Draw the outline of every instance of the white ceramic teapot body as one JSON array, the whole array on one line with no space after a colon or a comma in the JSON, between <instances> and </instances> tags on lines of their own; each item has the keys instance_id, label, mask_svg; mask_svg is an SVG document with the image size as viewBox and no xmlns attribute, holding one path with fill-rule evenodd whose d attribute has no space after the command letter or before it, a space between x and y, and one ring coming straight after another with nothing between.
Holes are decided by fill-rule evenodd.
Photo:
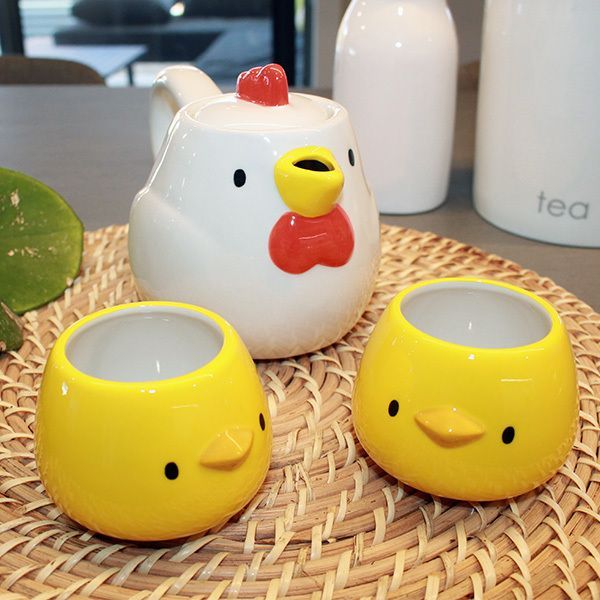
<instances>
[{"instance_id":1,"label":"white ceramic teapot body","mask_svg":"<svg viewBox=\"0 0 600 600\"><path fill-rule=\"evenodd\" d=\"M185 301L214 310L234 325L255 358L279 358L316 350L338 340L357 322L371 295L380 255L378 210L365 180L355 138L345 108L330 100L302 94L284 94L279 83L269 90L270 81L286 75L269 66L240 75L237 94L221 94L207 76L195 69L174 67L160 75L154 89L152 116L152 143L159 153L147 183L134 199L130 217L129 246L131 265L140 295L145 298ZM168 128L168 135L161 141L170 116L179 105L183 105Z\"/></svg>"}]
</instances>

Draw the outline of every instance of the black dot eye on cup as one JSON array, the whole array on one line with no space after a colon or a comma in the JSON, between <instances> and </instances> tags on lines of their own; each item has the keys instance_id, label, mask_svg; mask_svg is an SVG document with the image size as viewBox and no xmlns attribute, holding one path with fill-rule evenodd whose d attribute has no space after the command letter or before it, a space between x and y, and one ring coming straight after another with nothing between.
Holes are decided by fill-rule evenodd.
<instances>
[{"instance_id":1,"label":"black dot eye on cup","mask_svg":"<svg viewBox=\"0 0 600 600\"><path fill-rule=\"evenodd\" d=\"M260 413L259 416L259 424L262 431L264 431L266 427L266 424L265 419L262 413Z\"/></svg>"},{"instance_id":2,"label":"black dot eye on cup","mask_svg":"<svg viewBox=\"0 0 600 600\"><path fill-rule=\"evenodd\" d=\"M388 414L393 417L397 415L399 410L399 405L398 401L394 399L390 403L388 407Z\"/></svg>"},{"instance_id":3,"label":"black dot eye on cup","mask_svg":"<svg viewBox=\"0 0 600 600\"><path fill-rule=\"evenodd\" d=\"M237 169L234 173L233 179L236 187L242 187L246 182L246 175L245 171L241 169Z\"/></svg>"},{"instance_id":4,"label":"black dot eye on cup","mask_svg":"<svg viewBox=\"0 0 600 600\"><path fill-rule=\"evenodd\" d=\"M510 444L514 439L515 435L515 431L513 427L509 426L504 429L502 433L502 440L504 444Z\"/></svg>"},{"instance_id":5,"label":"black dot eye on cup","mask_svg":"<svg viewBox=\"0 0 600 600\"><path fill-rule=\"evenodd\" d=\"M355 165L355 157L354 153L352 149L349 149L348 152L348 157L350 165L353 166Z\"/></svg>"},{"instance_id":6,"label":"black dot eye on cup","mask_svg":"<svg viewBox=\"0 0 600 600\"><path fill-rule=\"evenodd\" d=\"M170 480L174 480L178 477L179 473L178 465L174 462L170 462L165 465L164 471L166 478Z\"/></svg>"}]
</instances>

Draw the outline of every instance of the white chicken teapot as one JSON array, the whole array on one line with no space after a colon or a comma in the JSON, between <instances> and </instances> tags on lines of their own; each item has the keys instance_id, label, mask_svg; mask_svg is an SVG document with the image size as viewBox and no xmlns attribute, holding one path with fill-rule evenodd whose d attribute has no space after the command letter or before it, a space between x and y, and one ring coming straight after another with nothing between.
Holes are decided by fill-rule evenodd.
<instances>
[{"instance_id":1,"label":"white chicken teapot","mask_svg":"<svg viewBox=\"0 0 600 600\"><path fill-rule=\"evenodd\" d=\"M154 85L151 106L151 132L156 161L145 187L135 196L130 213L129 246L130 262L141 298L180 301L199 305L221 314L237 329L254 358L279 358L317 350L338 340L356 323L370 299L380 256L378 211L365 179L356 142L347 111L334 101L309 95L288 92L286 74L279 65L267 65L240 74L235 93L222 94L208 76L193 67L171 67L161 72Z\"/></svg>"}]
</instances>

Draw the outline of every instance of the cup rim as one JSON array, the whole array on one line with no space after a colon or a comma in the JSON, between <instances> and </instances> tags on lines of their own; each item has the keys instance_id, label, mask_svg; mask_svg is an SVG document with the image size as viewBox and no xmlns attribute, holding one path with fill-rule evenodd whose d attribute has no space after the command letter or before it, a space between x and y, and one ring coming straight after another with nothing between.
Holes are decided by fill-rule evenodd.
<instances>
[{"instance_id":1,"label":"cup rim","mask_svg":"<svg viewBox=\"0 0 600 600\"><path fill-rule=\"evenodd\" d=\"M399 318L403 326L414 335L421 337L430 343L435 344L455 350L466 350L483 354L514 353L539 349L547 345L548 341L556 337L560 328L565 328L562 320L555 308L547 301L534 293L520 287L501 281L484 278L468 277L453 277L437 278L418 282L407 287L394 297L390 305L395 318ZM474 283L486 286L503 288L532 301L542 309L550 320L550 326L548 332L541 338L531 343L506 347L493 347L471 346L445 340L425 332L414 325L407 319L402 309L402 304L409 294L419 289L446 283Z\"/></svg>"},{"instance_id":2,"label":"cup rim","mask_svg":"<svg viewBox=\"0 0 600 600\"><path fill-rule=\"evenodd\" d=\"M225 356L230 356L237 337L231 325L224 319L212 311L190 304L166 301L141 301L121 304L94 312L83 317L64 330L56 341L47 362L46 369L50 363L52 354L55 365L58 359L61 368L67 378L75 378L92 382L97 385L128 387L138 389L142 386L155 388L167 386L178 383L185 383L214 369L217 364L223 361ZM196 313L210 320L218 329L222 335L223 341L219 351L207 362L203 364L198 368L176 376L162 379L148 379L133 381L122 381L97 377L83 371L76 367L68 357L67 352L68 343L76 332L87 325L112 314L124 311L140 314L149 313L148 309L175 308L185 312Z\"/></svg>"}]
</instances>

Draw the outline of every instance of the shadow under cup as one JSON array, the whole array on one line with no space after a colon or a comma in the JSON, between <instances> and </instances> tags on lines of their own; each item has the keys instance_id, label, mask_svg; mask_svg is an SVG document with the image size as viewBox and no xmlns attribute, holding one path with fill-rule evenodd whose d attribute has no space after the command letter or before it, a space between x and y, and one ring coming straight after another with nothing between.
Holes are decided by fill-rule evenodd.
<instances>
[{"instance_id":1,"label":"shadow under cup","mask_svg":"<svg viewBox=\"0 0 600 600\"><path fill-rule=\"evenodd\" d=\"M573 443L577 424L577 385L575 363L566 329L554 307L535 294L503 282L466 278L451 278L420 282L402 291L392 300L375 328L363 355L353 398L353 418L358 437L369 454L382 467L403 482L434 495L469 501L496 500L524 493L545 482L563 463Z\"/></svg>"}]
</instances>

